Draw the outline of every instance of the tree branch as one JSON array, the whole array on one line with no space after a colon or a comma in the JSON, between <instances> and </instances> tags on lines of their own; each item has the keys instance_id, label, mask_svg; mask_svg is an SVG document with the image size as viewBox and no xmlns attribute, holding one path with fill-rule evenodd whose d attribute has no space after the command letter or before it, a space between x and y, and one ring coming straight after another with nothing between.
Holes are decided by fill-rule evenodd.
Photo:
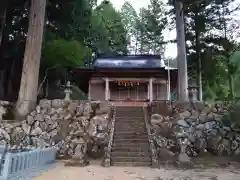
<instances>
[{"instance_id":1,"label":"tree branch","mask_svg":"<svg viewBox=\"0 0 240 180\"><path fill-rule=\"evenodd\" d=\"M39 88L38 89L37 95L39 95L39 93L43 85L47 79L48 71L54 69L59 65L57 63L56 65L50 68L47 68L45 71L45 75L43 80L40 84Z\"/></svg>"}]
</instances>

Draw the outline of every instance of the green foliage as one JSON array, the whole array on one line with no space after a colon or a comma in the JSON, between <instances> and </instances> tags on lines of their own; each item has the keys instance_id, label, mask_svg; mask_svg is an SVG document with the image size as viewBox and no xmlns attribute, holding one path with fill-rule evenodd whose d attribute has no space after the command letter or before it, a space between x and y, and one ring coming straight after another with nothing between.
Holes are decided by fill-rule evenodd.
<instances>
[{"instance_id":1,"label":"green foliage","mask_svg":"<svg viewBox=\"0 0 240 180\"><path fill-rule=\"evenodd\" d=\"M84 64L84 60L86 57L91 55L91 50L77 41L73 40L69 40L59 39L57 40L53 40L49 42L47 42L45 46L43 48L42 55L42 59L47 62L48 66L53 66L58 65L62 67L72 67L83 66Z\"/></svg>"},{"instance_id":2,"label":"green foliage","mask_svg":"<svg viewBox=\"0 0 240 180\"><path fill-rule=\"evenodd\" d=\"M202 65L201 71L203 76L203 87L205 99L214 99L212 100L221 99L231 99L234 97L233 86L233 77L235 73L235 68L231 64L229 59L231 52L236 47L235 36L236 36L240 26L236 22L234 18L234 14L239 8L236 0L224 0L220 1L203 1L197 4L187 4L184 9L186 26L187 55L188 57L189 74L192 79L197 79L199 75L196 70L199 66L199 58Z\"/></svg>"},{"instance_id":3,"label":"green foliage","mask_svg":"<svg viewBox=\"0 0 240 180\"><path fill-rule=\"evenodd\" d=\"M164 54L165 46L164 40L163 33L166 28L168 23L166 15L166 5L162 1L158 0L151 0L149 6L146 8L141 8L139 15L135 10L131 4L127 0L123 5L121 11L121 16L122 14L124 26L127 30L128 47L131 53L149 54L149 53L162 55Z\"/></svg>"},{"instance_id":4,"label":"green foliage","mask_svg":"<svg viewBox=\"0 0 240 180\"><path fill-rule=\"evenodd\" d=\"M88 98L88 96L80 89L76 86L75 87L73 84L72 89L71 99L76 100L87 100Z\"/></svg>"},{"instance_id":5,"label":"green foliage","mask_svg":"<svg viewBox=\"0 0 240 180\"><path fill-rule=\"evenodd\" d=\"M90 33L91 45L95 51L96 50L99 54L126 54L127 52L127 46L126 31L124 27L120 13L115 10L112 4L107 1L103 1L100 5L95 8L92 13L91 24Z\"/></svg>"},{"instance_id":6,"label":"green foliage","mask_svg":"<svg viewBox=\"0 0 240 180\"><path fill-rule=\"evenodd\" d=\"M91 14L91 4L89 4L93 2L86 0L70 0L66 1L54 0L49 0L49 2L47 8L47 16L49 23L47 24L47 28L56 33L59 37L69 39L74 39L84 43L86 37L87 39L88 37L88 29L90 24Z\"/></svg>"},{"instance_id":7,"label":"green foliage","mask_svg":"<svg viewBox=\"0 0 240 180\"><path fill-rule=\"evenodd\" d=\"M233 76L234 91L237 98L239 98L240 96L240 50L238 47L232 54L230 57L230 63L232 63L232 64L236 69L236 70Z\"/></svg>"}]
</instances>

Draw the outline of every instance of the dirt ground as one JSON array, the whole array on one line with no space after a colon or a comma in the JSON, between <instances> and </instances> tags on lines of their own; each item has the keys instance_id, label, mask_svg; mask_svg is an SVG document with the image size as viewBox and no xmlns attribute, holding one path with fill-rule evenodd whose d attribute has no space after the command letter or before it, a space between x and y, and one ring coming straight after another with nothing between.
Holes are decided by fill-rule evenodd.
<instances>
[{"instance_id":1,"label":"dirt ground","mask_svg":"<svg viewBox=\"0 0 240 180\"><path fill-rule=\"evenodd\" d=\"M174 168L165 168L155 169L143 167L113 167L105 168L100 166L99 162L95 162L88 166L84 167L64 167L63 161L57 162L56 167L51 169L43 173L39 176L32 179L35 180L80 180L78 179L85 180L240 180L240 171L238 167L229 165L230 166L220 168L212 167L213 168L208 167L189 169L182 170Z\"/></svg>"}]
</instances>

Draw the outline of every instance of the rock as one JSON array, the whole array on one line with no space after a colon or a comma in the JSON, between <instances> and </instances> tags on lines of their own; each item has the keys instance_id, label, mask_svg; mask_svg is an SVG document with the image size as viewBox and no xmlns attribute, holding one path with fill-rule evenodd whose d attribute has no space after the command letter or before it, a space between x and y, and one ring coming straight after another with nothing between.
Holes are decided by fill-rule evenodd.
<instances>
[{"instance_id":1,"label":"rock","mask_svg":"<svg viewBox=\"0 0 240 180\"><path fill-rule=\"evenodd\" d=\"M29 115L27 117L27 122L30 126L31 125L34 123L34 119L33 116Z\"/></svg>"},{"instance_id":2,"label":"rock","mask_svg":"<svg viewBox=\"0 0 240 180\"><path fill-rule=\"evenodd\" d=\"M50 137L52 137L52 138L56 136L57 136L58 132L58 130L56 129L53 130L49 132Z\"/></svg>"},{"instance_id":3,"label":"rock","mask_svg":"<svg viewBox=\"0 0 240 180\"><path fill-rule=\"evenodd\" d=\"M191 163L191 160L189 156L185 153L180 153L178 157L178 161L181 163Z\"/></svg>"},{"instance_id":4,"label":"rock","mask_svg":"<svg viewBox=\"0 0 240 180\"><path fill-rule=\"evenodd\" d=\"M89 103L88 101L85 105L83 112L83 116L87 117L91 117L90 116L92 112L92 109L90 101Z\"/></svg>"},{"instance_id":5,"label":"rock","mask_svg":"<svg viewBox=\"0 0 240 180\"><path fill-rule=\"evenodd\" d=\"M90 121L90 123L92 123L96 125L96 126L100 126L98 127L101 128L102 131L107 130L108 124L108 122L107 115L97 115L99 116L94 116Z\"/></svg>"},{"instance_id":6,"label":"rock","mask_svg":"<svg viewBox=\"0 0 240 180\"><path fill-rule=\"evenodd\" d=\"M83 113L85 107L84 103L81 102L76 108L76 115L78 116L82 116L83 114Z\"/></svg>"},{"instance_id":7,"label":"rock","mask_svg":"<svg viewBox=\"0 0 240 180\"><path fill-rule=\"evenodd\" d=\"M10 141L11 137L10 139L10 136L4 129L0 128L0 136L2 139L6 139L4 140Z\"/></svg>"},{"instance_id":8,"label":"rock","mask_svg":"<svg viewBox=\"0 0 240 180\"><path fill-rule=\"evenodd\" d=\"M184 120L178 120L177 123L178 125L183 127L188 128L190 127L188 123Z\"/></svg>"},{"instance_id":9,"label":"rock","mask_svg":"<svg viewBox=\"0 0 240 180\"><path fill-rule=\"evenodd\" d=\"M45 122L40 122L39 126L42 130L43 131L47 131L48 129L48 124Z\"/></svg>"},{"instance_id":10,"label":"rock","mask_svg":"<svg viewBox=\"0 0 240 180\"><path fill-rule=\"evenodd\" d=\"M63 107L63 101L59 99L54 99L56 100L52 100L52 107L56 109Z\"/></svg>"},{"instance_id":11,"label":"rock","mask_svg":"<svg viewBox=\"0 0 240 180\"><path fill-rule=\"evenodd\" d=\"M5 107L4 109L4 107L0 105L0 122L3 118L2 117L7 111Z\"/></svg>"},{"instance_id":12,"label":"rock","mask_svg":"<svg viewBox=\"0 0 240 180\"><path fill-rule=\"evenodd\" d=\"M180 113L179 112L179 116L185 118L192 116L190 115L192 114L188 111L184 111Z\"/></svg>"},{"instance_id":13,"label":"rock","mask_svg":"<svg viewBox=\"0 0 240 180\"><path fill-rule=\"evenodd\" d=\"M76 103L70 103L67 109L70 114L73 115L75 112L77 108L78 104Z\"/></svg>"},{"instance_id":14,"label":"rock","mask_svg":"<svg viewBox=\"0 0 240 180\"><path fill-rule=\"evenodd\" d=\"M41 107L40 106L36 106L36 113L39 114L41 113Z\"/></svg>"},{"instance_id":15,"label":"rock","mask_svg":"<svg viewBox=\"0 0 240 180\"><path fill-rule=\"evenodd\" d=\"M172 136L172 130L173 132L172 127L173 129L172 124L172 123L168 121L169 122L164 122L159 124L157 127L158 131L157 133L164 137L168 137Z\"/></svg>"},{"instance_id":16,"label":"rock","mask_svg":"<svg viewBox=\"0 0 240 180\"><path fill-rule=\"evenodd\" d=\"M50 115L50 116L55 114L56 113L56 109L52 108L48 110L47 114Z\"/></svg>"},{"instance_id":17,"label":"rock","mask_svg":"<svg viewBox=\"0 0 240 180\"><path fill-rule=\"evenodd\" d=\"M107 102L103 102L99 101L101 102L96 102L97 106L96 104L97 107L96 110L96 114L95 112L96 115L109 114L110 112L109 104Z\"/></svg>"},{"instance_id":18,"label":"rock","mask_svg":"<svg viewBox=\"0 0 240 180\"><path fill-rule=\"evenodd\" d=\"M78 144L74 150L75 153L74 154L72 157L72 159L79 160L83 159L85 155L83 151L82 153L82 145L80 144Z\"/></svg>"},{"instance_id":19,"label":"rock","mask_svg":"<svg viewBox=\"0 0 240 180\"><path fill-rule=\"evenodd\" d=\"M76 118L78 122L82 122L81 123L84 128L87 128L89 124L89 120L90 121L88 117L82 116L80 117L78 117Z\"/></svg>"},{"instance_id":20,"label":"rock","mask_svg":"<svg viewBox=\"0 0 240 180\"><path fill-rule=\"evenodd\" d=\"M166 148L159 148L158 150L160 161L170 161L168 160L176 161L177 160L175 154L176 153L174 153L168 149Z\"/></svg>"},{"instance_id":21,"label":"rock","mask_svg":"<svg viewBox=\"0 0 240 180\"><path fill-rule=\"evenodd\" d=\"M89 161L85 159L79 160L74 160L72 159L70 160L63 165L67 166L82 167L89 165Z\"/></svg>"},{"instance_id":22,"label":"rock","mask_svg":"<svg viewBox=\"0 0 240 180\"><path fill-rule=\"evenodd\" d=\"M44 118L42 114L37 114L35 117L36 122L37 121L41 121L39 122L44 121Z\"/></svg>"},{"instance_id":23,"label":"rock","mask_svg":"<svg viewBox=\"0 0 240 180\"><path fill-rule=\"evenodd\" d=\"M20 127L16 127L11 135L11 140L17 143L18 145L20 143L22 139L25 135L26 134L22 128Z\"/></svg>"},{"instance_id":24,"label":"rock","mask_svg":"<svg viewBox=\"0 0 240 180\"><path fill-rule=\"evenodd\" d=\"M152 125L161 123L163 120L163 116L162 116L158 114L153 114L151 117L151 123Z\"/></svg>"},{"instance_id":25,"label":"rock","mask_svg":"<svg viewBox=\"0 0 240 180\"><path fill-rule=\"evenodd\" d=\"M41 134L42 133L42 129L40 127L36 127L36 128L32 130L30 134L33 136L37 136Z\"/></svg>"},{"instance_id":26,"label":"rock","mask_svg":"<svg viewBox=\"0 0 240 180\"><path fill-rule=\"evenodd\" d=\"M35 121L33 127L36 128L40 126L40 122L39 121Z\"/></svg>"},{"instance_id":27,"label":"rock","mask_svg":"<svg viewBox=\"0 0 240 180\"><path fill-rule=\"evenodd\" d=\"M106 135L106 134L108 131L108 120L106 116L104 115L98 115L100 116L96 116L91 119L88 129L88 133L90 137L96 137L98 139L103 139L101 140L105 139Z\"/></svg>"},{"instance_id":28,"label":"rock","mask_svg":"<svg viewBox=\"0 0 240 180\"><path fill-rule=\"evenodd\" d=\"M35 110L33 111L29 114L33 117L35 117L37 113Z\"/></svg>"},{"instance_id":29,"label":"rock","mask_svg":"<svg viewBox=\"0 0 240 180\"><path fill-rule=\"evenodd\" d=\"M25 120L22 124L22 128L26 134L30 134L31 128L32 127L28 124L27 123Z\"/></svg>"},{"instance_id":30,"label":"rock","mask_svg":"<svg viewBox=\"0 0 240 180\"><path fill-rule=\"evenodd\" d=\"M50 100L42 99L41 101L40 99L39 106L43 109L50 109L52 104L52 101Z\"/></svg>"}]
</instances>

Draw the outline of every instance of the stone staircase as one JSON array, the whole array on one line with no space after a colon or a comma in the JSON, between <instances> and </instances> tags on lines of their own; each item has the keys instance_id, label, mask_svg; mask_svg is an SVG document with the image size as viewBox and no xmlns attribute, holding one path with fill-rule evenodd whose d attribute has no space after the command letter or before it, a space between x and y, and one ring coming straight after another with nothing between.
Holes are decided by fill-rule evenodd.
<instances>
[{"instance_id":1,"label":"stone staircase","mask_svg":"<svg viewBox=\"0 0 240 180\"><path fill-rule=\"evenodd\" d=\"M116 107L116 112L115 129L113 139L112 149L111 156L111 165L120 166L151 166L151 155L148 137L144 117L143 107Z\"/></svg>"}]
</instances>

